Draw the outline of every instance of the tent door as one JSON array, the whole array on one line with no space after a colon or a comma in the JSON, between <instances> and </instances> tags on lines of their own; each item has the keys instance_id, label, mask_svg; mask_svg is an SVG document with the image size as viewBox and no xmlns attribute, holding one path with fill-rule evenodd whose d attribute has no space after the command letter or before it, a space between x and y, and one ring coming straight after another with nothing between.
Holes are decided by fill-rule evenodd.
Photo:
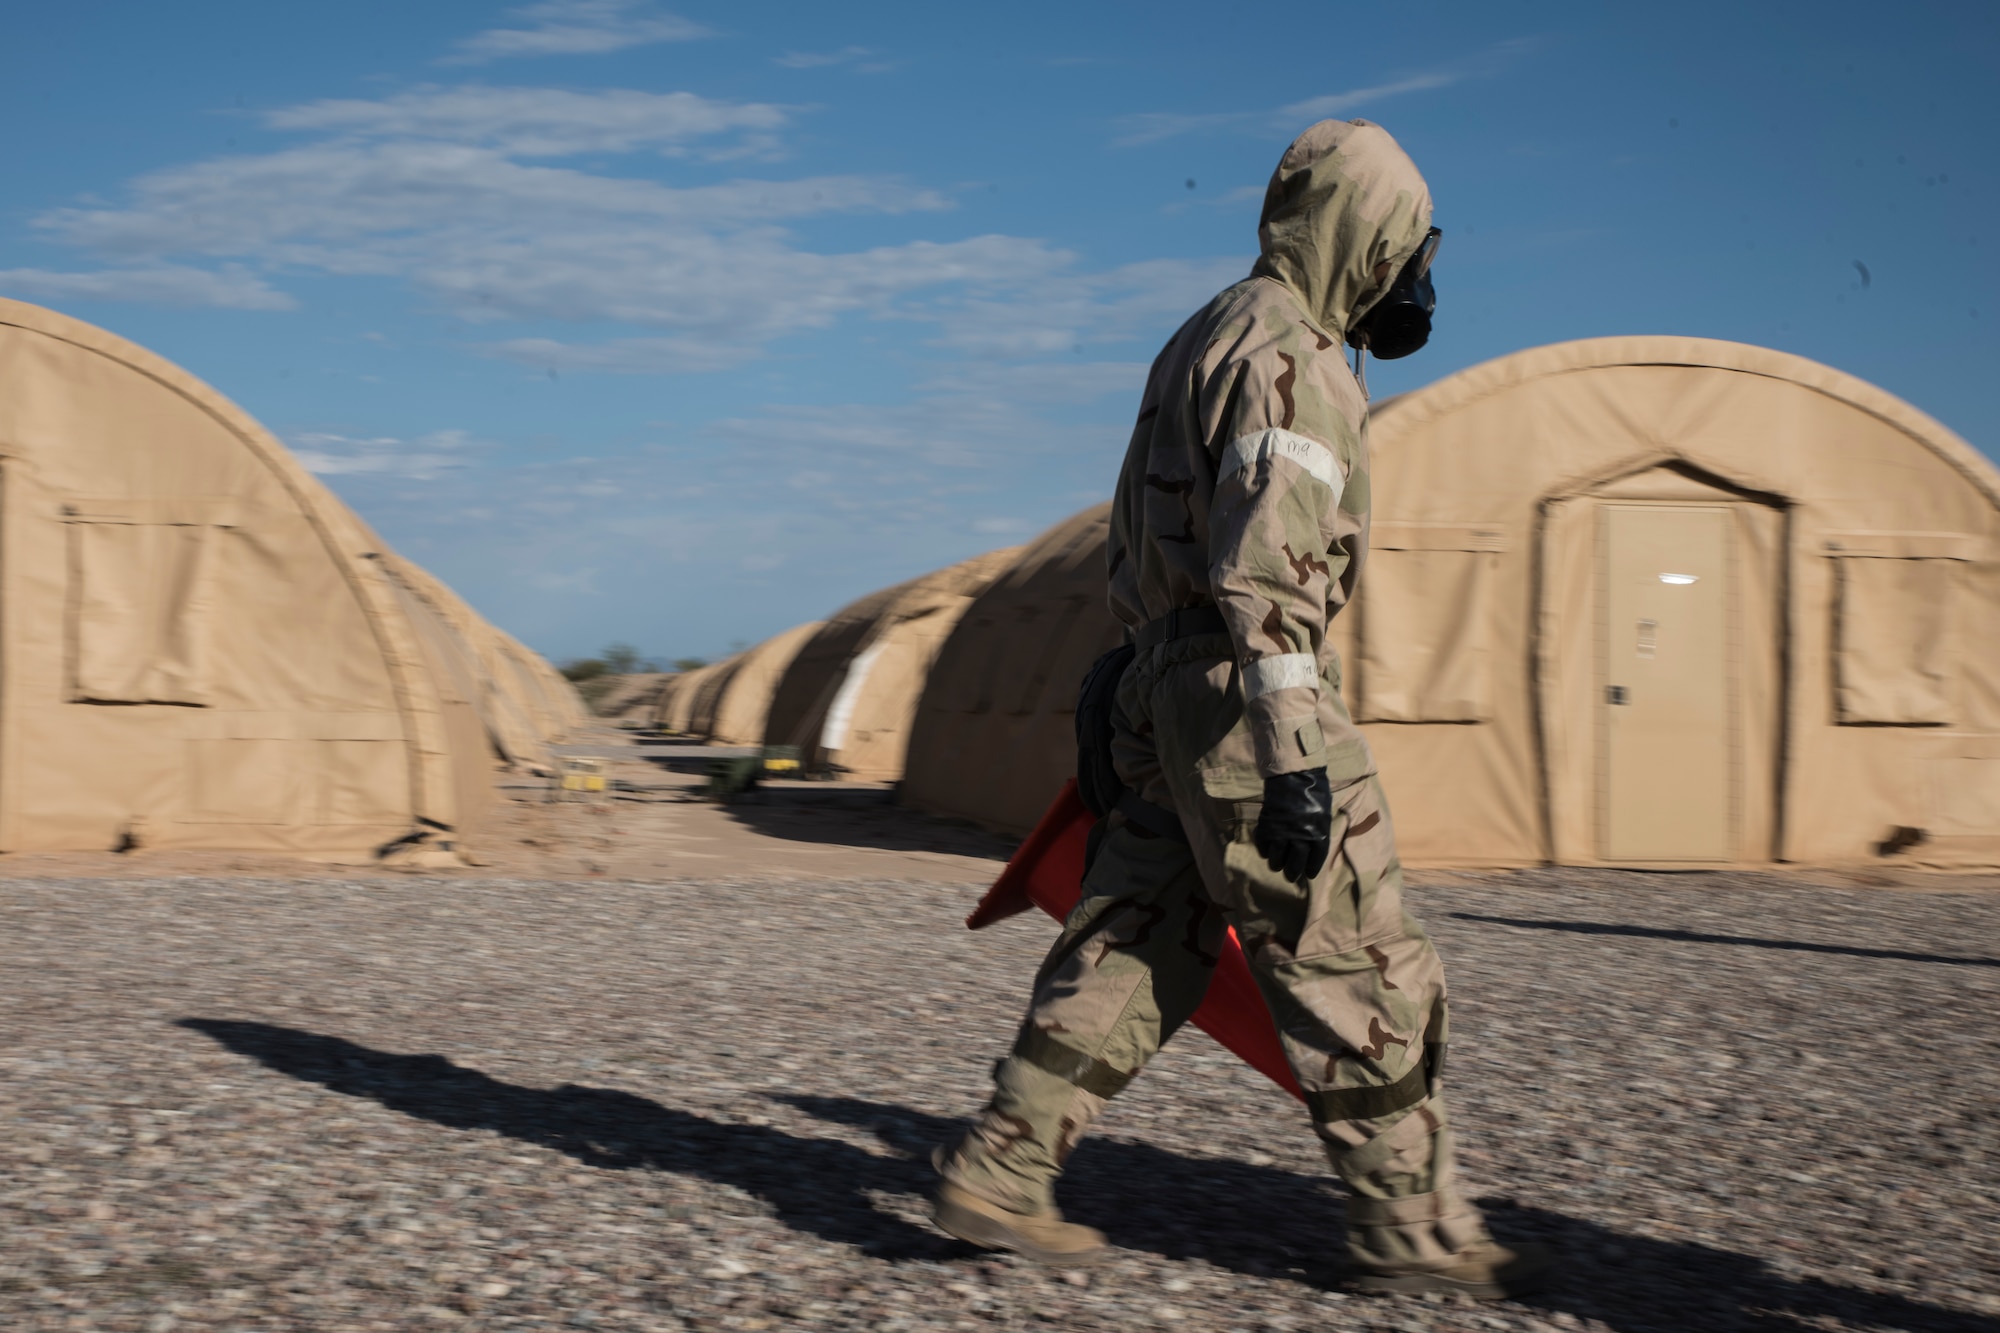
<instances>
[{"instance_id":1,"label":"tent door","mask_svg":"<svg viewBox=\"0 0 2000 1333\"><path fill-rule=\"evenodd\" d=\"M1738 689L1731 641L1732 510L1725 506L1604 504L1599 519L1599 832L1603 860L1640 863L1730 861L1736 845L1737 781L1734 729Z\"/></svg>"}]
</instances>

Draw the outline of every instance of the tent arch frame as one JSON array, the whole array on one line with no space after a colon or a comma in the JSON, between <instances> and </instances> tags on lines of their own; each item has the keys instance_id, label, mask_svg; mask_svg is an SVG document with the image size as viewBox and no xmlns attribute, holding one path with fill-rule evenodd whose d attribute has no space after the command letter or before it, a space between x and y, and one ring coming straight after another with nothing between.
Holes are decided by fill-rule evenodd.
<instances>
[{"instance_id":1,"label":"tent arch frame","mask_svg":"<svg viewBox=\"0 0 2000 1333\"><path fill-rule=\"evenodd\" d=\"M1945 461L2000 508L2000 470L1946 425L1888 392L1844 372L1795 354L1731 341L1679 335L1628 335L1568 341L1532 348L1469 367L1433 384L1394 397L1392 410L1382 411L1374 431L1376 448L1408 426L1426 424L1483 398L1544 377L1631 365L1718 369L1784 381L1854 408L1895 429Z\"/></svg>"},{"instance_id":2,"label":"tent arch frame","mask_svg":"<svg viewBox=\"0 0 2000 1333\"><path fill-rule=\"evenodd\" d=\"M146 349L95 326L31 304L0 298L0 324L15 326L123 366L191 404L250 452L297 506L354 597L380 652L406 732L412 818L419 827L456 828L459 803L454 790L441 710L420 705L423 656L420 645L403 633L388 590L366 575L362 562L385 548L365 524L336 505L321 483L245 412L207 384ZM0 848L17 842L12 803L0 802ZM17 777L12 746L0 737L0 752L8 780ZM23 461L13 442L0 442L0 454ZM352 550L335 533L335 525L351 528ZM0 670L0 692L8 692L7 673ZM12 702L0 696L0 718Z\"/></svg>"}]
</instances>

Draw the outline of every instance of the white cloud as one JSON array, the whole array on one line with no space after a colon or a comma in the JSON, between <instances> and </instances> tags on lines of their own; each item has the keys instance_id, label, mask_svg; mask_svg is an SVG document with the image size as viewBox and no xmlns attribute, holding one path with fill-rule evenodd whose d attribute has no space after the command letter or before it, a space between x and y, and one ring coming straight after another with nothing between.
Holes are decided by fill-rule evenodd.
<instances>
[{"instance_id":1,"label":"white cloud","mask_svg":"<svg viewBox=\"0 0 2000 1333\"><path fill-rule=\"evenodd\" d=\"M1248 271L1249 258L1145 261L1100 273L1078 272L1074 257L1006 237L983 237L946 245L910 245L855 256L793 256L798 290L817 293L786 312L794 325L822 326L846 309L869 308L938 327L935 343L969 355L918 381L920 393L1003 395L1039 403L1088 401L1113 391L1137 391L1146 367L1137 363L1032 360L1163 332ZM742 320L733 329L722 316L727 301L718 300L717 318L698 336L639 337L580 344L547 338L514 339L480 347L481 352L540 370L645 374L709 373L753 360L764 342L785 330ZM896 295L950 284L972 284L976 294L926 303L894 304ZM690 317L704 280L691 270L681 291ZM780 294L757 289L757 299L785 311ZM749 292L740 276L724 275L731 291ZM645 311L628 309L624 317L640 323ZM625 290L615 297L634 300L639 293ZM821 262L828 271L809 274Z\"/></svg>"},{"instance_id":2,"label":"white cloud","mask_svg":"<svg viewBox=\"0 0 2000 1333\"><path fill-rule=\"evenodd\" d=\"M152 173L134 182L128 207L54 209L35 224L56 239L132 263L195 255L334 274L403 277L467 320L530 318L619 321L689 331L732 347L754 346L788 330L822 326L843 311L886 302L924 287L1012 277L1047 269L1057 262L1040 243L997 236L895 245L841 255L803 251L780 222L819 215L933 211L950 206L946 196L901 182L865 177L810 177L784 181L742 180L687 188L516 161L494 148L438 141L341 139L262 155L221 158Z\"/></svg>"},{"instance_id":3,"label":"white cloud","mask_svg":"<svg viewBox=\"0 0 2000 1333\"><path fill-rule=\"evenodd\" d=\"M62 272L29 268L0 270L0 290L31 298L49 300L82 299L111 300L184 307L213 307L243 310L290 310L298 304L290 295L272 288L260 277L235 264L214 270L164 263L86 272Z\"/></svg>"},{"instance_id":4,"label":"white cloud","mask_svg":"<svg viewBox=\"0 0 2000 1333\"><path fill-rule=\"evenodd\" d=\"M1172 216L1195 210L1233 212L1240 215L1245 211L1242 206L1255 199L1260 205L1267 188L1264 184L1232 187L1213 194L1190 194L1159 205L1161 213ZM1251 209L1248 217L1252 219L1258 216L1258 210Z\"/></svg>"},{"instance_id":5,"label":"white cloud","mask_svg":"<svg viewBox=\"0 0 2000 1333\"><path fill-rule=\"evenodd\" d=\"M691 21L660 10L642 0L547 0L509 11L526 26L488 29L461 41L454 52L438 62L442 64L479 64L502 58L599 54L661 42L693 40L711 35L711 30Z\"/></svg>"},{"instance_id":6,"label":"white cloud","mask_svg":"<svg viewBox=\"0 0 2000 1333\"><path fill-rule=\"evenodd\" d=\"M1047 405L1088 403L1111 395L1126 395L1135 403L1149 367L1144 363L1111 361L1002 363L980 357L942 367L916 385L920 393L947 397L1001 399L1017 404Z\"/></svg>"},{"instance_id":7,"label":"white cloud","mask_svg":"<svg viewBox=\"0 0 2000 1333\"><path fill-rule=\"evenodd\" d=\"M1300 125L1343 114L1351 110L1392 97L1449 86L1460 81L1465 76L1461 71L1439 70L1419 74L1384 84L1310 98L1280 107L1272 118L1283 126Z\"/></svg>"},{"instance_id":8,"label":"white cloud","mask_svg":"<svg viewBox=\"0 0 2000 1333\"><path fill-rule=\"evenodd\" d=\"M442 239L518 245L643 226L648 231L763 226L791 218L838 212L885 213L945 208L949 202L936 192L871 177L813 177L787 181L746 180L678 189L651 181L515 162L494 149L450 143L396 140L377 144L330 142L261 155L227 157L151 173L134 181L131 207L56 209L38 218L35 225L67 242L115 254L150 257L175 252L239 255L341 271L392 272Z\"/></svg>"},{"instance_id":9,"label":"white cloud","mask_svg":"<svg viewBox=\"0 0 2000 1333\"><path fill-rule=\"evenodd\" d=\"M1447 87L1467 80L1495 75L1540 45L1539 39L1523 38L1503 41L1472 57L1381 83L1298 100L1273 109L1208 113L1149 112L1123 116L1115 122L1120 130L1112 146L1139 146L1190 133L1229 128L1297 133L1311 123L1358 110L1391 98Z\"/></svg>"},{"instance_id":10,"label":"white cloud","mask_svg":"<svg viewBox=\"0 0 2000 1333\"><path fill-rule=\"evenodd\" d=\"M1423 73L1377 86L1353 89L1298 101L1270 111L1251 111L1198 114L1157 112L1128 115L1117 120L1122 132L1112 142L1115 147L1140 146L1187 134L1232 127L1249 129L1264 128L1293 134L1312 123L1370 105L1395 96L1449 86L1464 77L1459 71L1442 70Z\"/></svg>"},{"instance_id":11,"label":"white cloud","mask_svg":"<svg viewBox=\"0 0 2000 1333\"><path fill-rule=\"evenodd\" d=\"M864 59L874 53L868 48L857 46L848 46L837 51L827 52L788 52L773 58L775 64L790 68L815 68L841 65Z\"/></svg>"},{"instance_id":12,"label":"white cloud","mask_svg":"<svg viewBox=\"0 0 2000 1333\"><path fill-rule=\"evenodd\" d=\"M475 444L464 430L442 430L408 441L391 437L357 438L327 433L312 432L295 435L290 441L294 454L310 472L323 476L371 474L427 481L449 471L470 466L471 459L466 454Z\"/></svg>"},{"instance_id":13,"label":"white cloud","mask_svg":"<svg viewBox=\"0 0 2000 1333\"><path fill-rule=\"evenodd\" d=\"M990 375L940 375L912 401L822 403L747 410L736 420L684 428L660 426L656 438L607 456L492 460L415 482L382 471L329 478L386 538L532 640L573 624L578 651L613 635L575 593L602 592L631 623L672 624L696 618L718 627L704 651L734 636L753 640L828 611L867 591L993 547L1016 542L1109 493L1145 369L1130 362L1100 366L996 367ZM1081 412L1045 404L1083 399L1101 388Z\"/></svg>"},{"instance_id":14,"label":"white cloud","mask_svg":"<svg viewBox=\"0 0 2000 1333\"><path fill-rule=\"evenodd\" d=\"M530 576L530 582L534 587L545 590L596 596L603 595L596 583L598 572L594 567L566 572L551 570L540 570Z\"/></svg>"},{"instance_id":15,"label":"white cloud","mask_svg":"<svg viewBox=\"0 0 2000 1333\"><path fill-rule=\"evenodd\" d=\"M972 299L938 316L943 344L983 356L1026 357L1072 353L1087 344L1120 340L1147 333L1165 333L1218 291L1248 275L1250 257L1235 258L1143 261L1091 275L1058 270L995 299Z\"/></svg>"},{"instance_id":16,"label":"white cloud","mask_svg":"<svg viewBox=\"0 0 2000 1333\"><path fill-rule=\"evenodd\" d=\"M579 371L631 374L669 374L714 372L740 364L757 356L756 346L720 343L704 338L622 338L595 344L573 344L545 338L514 339L481 347L481 352L540 370Z\"/></svg>"},{"instance_id":17,"label":"white cloud","mask_svg":"<svg viewBox=\"0 0 2000 1333\"><path fill-rule=\"evenodd\" d=\"M100 273L15 272L13 282L47 292L148 291L148 298L271 309L292 303L268 278L282 272L399 280L466 322L554 321L614 326L586 341L535 331L482 345L478 351L544 370L687 374L725 369L757 357L771 340L826 327L852 311L933 325L937 343L982 357L1039 357L1142 334L1154 338L1243 271L1243 261L1153 261L1090 274L1072 254L1038 240L1002 235L902 242L830 254L808 248L788 224L837 214L882 216L950 209L947 194L899 180L860 176L742 179L686 186L556 164L554 156L646 148L683 153L782 129L792 111L771 104L721 102L688 95L471 87L418 89L377 100L319 101L270 113L272 126L320 137L273 152L220 157L154 171L132 181L124 202L50 209L33 222L49 238L102 256L114 266Z\"/></svg>"},{"instance_id":18,"label":"white cloud","mask_svg":"<svg viewBox=\"0 0 2000 1333\"><path fill-rule=\"evenodd\" d=\"M776 144L771 135L787 125L791 109L770 103L720 101L685 92L653 93L627 90L581 93L554 88L424 87L379 100L331 99L275 110L264 117L276 129L333 132L357 138L418 138L494 148L510 156L539 157L625 152L648 147L672 154L684 153L690 141L734 133L747 134L745 143L707 151L704 156L741 156L747 150L767 151Z\"/></svg>"},{"instance_id":19,"label":"white cloud","mask_svg":"<svg viewBox=\"0 0 2000 1333\"><path fill-rule=\"evenodd\" d=\"M1123 131L1111 142L1116 147L1138 146L1189 133L1243 124L1255 118L1255 113L1232 112L1201 114L1152 112L1131 114L1118 118L1117 123Z\"/></svg>"},{"instance_id":20,"label":"white cloud","mask_svg":"<svg viewBox=\"0 0 2000 1333\"><path fill-rule=\"evenodd\" d=\"M843 460L831 491L853 505L873 505L881 496L852 494L858 481L868 486L872 468L886 468L897 480L889 495L900 501L912 488L939 485L938 477L1016 468L1027 457L1049 455L1076 458L1124 438L1126 408L1135 407L1147 367L1126 361L1070 364L987 365L968 363L943 368L919 385L915 397L898 403L772 404L754 416L716 421L709 428L726 442L755 453L763 470L778 451L797 452L803 475L821 479L826 462ZM1078 419L1073 411L1054 419L1043 408L1109 403L1111 423Z\"/></svg>"}]
</instances>

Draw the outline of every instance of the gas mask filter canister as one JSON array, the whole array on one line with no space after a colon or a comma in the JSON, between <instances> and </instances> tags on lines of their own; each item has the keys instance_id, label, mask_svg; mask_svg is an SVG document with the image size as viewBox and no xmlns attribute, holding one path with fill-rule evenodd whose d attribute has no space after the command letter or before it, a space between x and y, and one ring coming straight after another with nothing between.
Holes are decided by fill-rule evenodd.
<instances>
[{"instance_id":1,"label":"gas mask filter canister","mask_svg":"<svg viewBox=\"0 0 2000 1333\"><path fill-rule=\"evenodd\" d=\"M1430 270L1441 241L1441 230L1433 226L1396 277L1385 294L1346 334L1349 345L1381 360L1400 359L1424 347L1430 334L1436 301Z\"/></svg>"}]
</instances>

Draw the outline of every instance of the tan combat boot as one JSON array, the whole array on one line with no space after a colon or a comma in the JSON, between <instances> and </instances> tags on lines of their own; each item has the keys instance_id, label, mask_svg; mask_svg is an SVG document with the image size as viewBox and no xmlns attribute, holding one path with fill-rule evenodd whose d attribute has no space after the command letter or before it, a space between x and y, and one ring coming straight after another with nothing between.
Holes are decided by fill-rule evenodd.
<instances>
[{"instance_id":1,"label":"tan combat boot","mask_svg":"<svg viewBox=\"0 0 2000 1333\"><path fill-rule=\"evenodd\" d=\"M1105 1250L1105 1237L1093 1228L1063 1221L1059 1211L1028 1215L1007 1210L946 1180L940 1183L933 1205L933 1220L940 1229L956 1238L984 1248L1010 1250L1038 1263L1073 1266L1094 1262Z\"/></svg>"},{"instance_id":2,"label":"tan combat boot","mask_svg":"<svg viewBox=\"0 0 2000 1333\"><path fill-rule=\"evenodd\" d=\"M1351 1289L1361 1293L1419 1295L1430 1293L1455 1294L1479 1300L1507 1300L1539 1288L1548 1277L1553 1258L1546 1246L1528 1242L1511 1248L1485 1238L1455 1255L1444 1266L1407 1266L1358 1268L1348 1282Z\"/></svg>"},{"instance_id":3,"label":"tan combat boot","mask_svg":"<svg viewBox=\"0 0 2000 1333\"><path fill-rule=\"evenodd\" d=\"M1452 1186L1434 1192L1385 1200L1353 1195L1347 1201L1351 1271L1349 1288L1364 1293L1421 1295L1430 1293L1455 1294L1481 1300L1507 1299L1536 1289L1547 1276L1552 1261L1547 1247L1528 1243L1511 1249L1492 1240L1475 1208Z\"/></svg>"}]
</instances>

